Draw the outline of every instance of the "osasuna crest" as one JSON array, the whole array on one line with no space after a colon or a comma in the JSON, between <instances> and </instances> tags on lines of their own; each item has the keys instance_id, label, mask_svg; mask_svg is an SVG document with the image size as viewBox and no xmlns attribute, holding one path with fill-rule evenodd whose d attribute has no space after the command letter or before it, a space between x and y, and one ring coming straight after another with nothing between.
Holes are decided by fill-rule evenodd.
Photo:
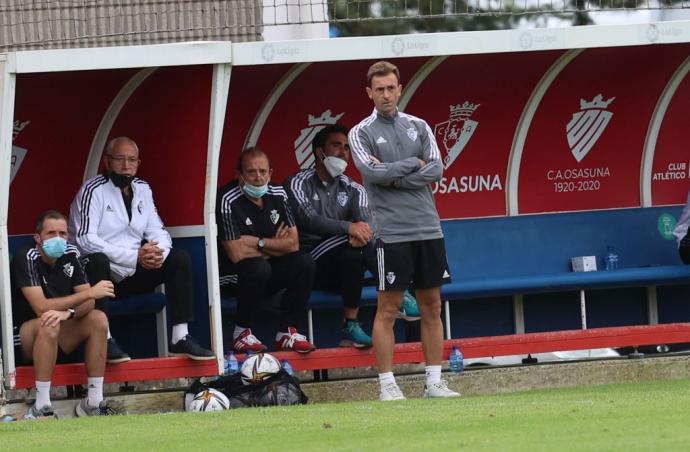
<instances>
[{"instance_id":1,"label":"osasuna crest","mask_svg":"<svg viewBox=\"0 0 690 452\"><path fill-rule=\"evenodd\" d=\"M10 179L11 184L18 171L28 150L18 146L13 145L11 152ZM23 121L15 120L13 124L13 136L12 140L14 141L22 130L31 122L29 121Z\"/></svg>"},{"instance_id":2,"label":"osasuna crest","mask_svg":"<svg viewBox=\"0 0 690 452\"><path fill-rule=\"evenodd\" d=\"M312 140L317 133L328 125L336 124L339 119L344 115L344 112L333 117L330 109L323 112L318 118L312 115L308 115L308 127L302 129L299 136L294 142L294 149L297 162L301 169L312 168L314 165L314 158L311 147Z\"/></svg>"},{"instance_id":3,"label":"osasuna crest","mask_svg":"<svg viewBox=\"0 0 690 452\"><path fill-rule=\"evenodd\" d=\"M613 116L612 112L605 110L615 99L615 96L607 100L603 100L602 94L597 94L590 103L580 98L580 110L572 115L572 118L566 127L568 144L573 155L578 162L582 160L592 148L604 131Z\"/></svg>"},{"instance_id":4,"label":"osasuna crest","mask_svg":"<svg viewBox=\"0 0 690 452\"><path fill-rule=\"evenodd\" d=\"M412 142L416 141L418 133L416 128L412 127L411 127L407 129L406 130L407 136L409 137Z\"/></svg>"},{"instance_id":5,"label":"osasuna crest","mask_svg":"<svg viewBox=\"0 0 690 452\"><path fill-rule=\"evenodd\" d=\"M70 263L66 263L63 267L63 272L70 278L72 277L74 270L74 268L72 264Z\"/></svg>"},{"instance_id":6,"label":"osasuna crest","mask_svg":"<svg viewBox=\"0 0 690 452\"><path fill-rule=\"evenodd\" d=\"M463 104L449 105L450 115L448 120L435 125L434 132L438 142L442 143L443 147L446 152L443 162L446 169L456 160L467 144L478 126L478 122L469 118L480 105L465 101Z\"/></svg>"},{"instance_id":7,"label":"osasuna crest","mask_svg":"<svg viewBox=\"0 0 690 452\"><path fill-rule=\"evenodd\" d=\"M393 284L396 278L396 276L394 272L387 272L386 277L386 279L389 284Z\"/></svg>"},{"instance_id":8,"label":"osasuna crest","mask_svg":"<svg viewBox=\"0 0 690 452\"><path fill-rule=\"evenodd\" d=\"M348 200L348 196L346 192L338 192L337 199L338 203L343 207L347 204Z\"/></svg>"},{"instance_id":9,"label":"osasuna crest","mask_svg":"<svg viewBox=\"0 0 690 452\"><path fill-rule=\"evenodd\" d=\"M280 217L280 214L276 211L278 210L273 209L270 213L270 219L273 224L277 224L278 221Z\"/></svg>"}]
</instances>

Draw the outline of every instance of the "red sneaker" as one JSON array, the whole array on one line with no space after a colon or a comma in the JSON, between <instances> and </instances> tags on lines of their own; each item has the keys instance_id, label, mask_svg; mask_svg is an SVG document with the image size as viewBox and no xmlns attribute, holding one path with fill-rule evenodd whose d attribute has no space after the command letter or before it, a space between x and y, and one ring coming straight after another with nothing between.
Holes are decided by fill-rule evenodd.
<instances>
[{"instance_id":1,"label":"red sneaker","mask_svg":"<svg viewBox=\"0 0 690 452\"><path fill-rule=\"evenodd\" d=\"M249 352L254 353L258 353L267 350L267 347L264 345L252 334L251 329L247 328L233 341L232 349L233 348L235 352L241 353L245 353Z\"/></svg>"},{"instance_id":2,"label":"red sneaker","mask_svg":"<svg viewBox=\"0 0 690 452\"><path fill-rule=\"evenodd\" d=\"M275 345L276 349L280 350L291 351L302 353L308 353L314 350L315 346L309 342L305 336L298 333L296 328L292 327L288 327L288 334L283 334L276 340Z\"/></svg>"}]
</instances>

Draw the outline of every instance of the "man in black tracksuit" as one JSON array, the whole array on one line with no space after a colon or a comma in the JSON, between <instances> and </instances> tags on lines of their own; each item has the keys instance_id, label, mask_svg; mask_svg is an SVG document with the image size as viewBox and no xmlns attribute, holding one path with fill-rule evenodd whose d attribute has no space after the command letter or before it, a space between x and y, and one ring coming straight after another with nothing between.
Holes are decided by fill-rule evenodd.
<instances>
[{"instance_id":1,"label":"man in black tracksuit","mask_svg":"<svg viewBox=\"0 0 690 452\"><path fill-rule=\"evenodd\" d=\"M287 195L282 187L269 184L272 170L268 156L259 148L248 148L240 154L237 167L238 178L220 189L217 197L218 249L221 292L236 296L238 303L236 324L233 336L233 349L237 352L261 352L267 348L250 332L255 309L259 300L282 289L286 289L281 301L281 320L274 347L279 350L291 350L303 353L311 352L315 348L304 336L298 333L296 326L305 313L314 278L314 262L309 254L299 250L298 233L292 213L287 203Z\"/></svg>"}]
</instances>

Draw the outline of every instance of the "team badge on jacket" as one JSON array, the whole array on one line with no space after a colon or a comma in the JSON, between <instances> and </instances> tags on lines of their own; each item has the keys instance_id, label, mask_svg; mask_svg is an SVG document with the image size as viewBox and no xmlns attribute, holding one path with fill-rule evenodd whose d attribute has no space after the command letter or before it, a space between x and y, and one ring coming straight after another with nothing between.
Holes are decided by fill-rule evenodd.
<instances>
[{"instance_id":1,"label":"team badge on jacket","mask_svg":"<svg viewBox=\"0 0 690 452\"><path fill-rule=\"evenodd\" d=\"M348 200L348 196L346 192L338 192L337 199L338 203L343 207L347 204Z\"/></svg>"},{"instance_id":2,"label":"team badge on jacket","mask_svg":"<svg viewBox=\"0 0 690 452\"><path fill-rule=\"evenodd\" d=\"M386 279L389 284L393 284L396 278L396 276L394 272L387 272L386 277Z\"/></svg>"},{"instance_id":3,"label":"team badge on jacket","mask_svg":"<svg viewBox=\"0 0 690 452\"><path fill-rule=\"evenodd\" d=\"M66 263L63 267L63 272L70 278L72 277L74 270L74 268L72 264L70 263Z\"/></svg>"},{"instance_id":4,"label":"team badge on jacket","mask_svg":"<svg viewBox=\"0 0 690 452\"><path fill-rule=\"evenodd\" d=\"M280 214L276 211L278 210L273 209L270 213L270 219L273 224L277 224L278 221L280 217Z\"/></svg>"},{"instance_id":5,"label":"team badge on jacket","mask_svg":"<svg viewBox=\"0 0 690 452\"><path fill-rule=\"evenodd\" d=\"M412 142L416 141L418 134L417 129L413 127L409 127L411 128L406 129L407 136L409 137Z\"/></svg>"}]
</instances>

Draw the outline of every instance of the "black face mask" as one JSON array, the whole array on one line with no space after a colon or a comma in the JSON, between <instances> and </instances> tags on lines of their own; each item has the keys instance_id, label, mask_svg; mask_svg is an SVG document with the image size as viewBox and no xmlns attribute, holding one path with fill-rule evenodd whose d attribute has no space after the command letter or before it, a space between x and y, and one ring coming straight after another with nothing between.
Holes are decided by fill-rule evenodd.
<instances>
[{"instance_id":1,"label":"black face mask","mask_svg":"<svg viewBox=\"0 0 690 452\"><path fill-rule=\"evenodd\" d=\"M114 185L121 189L122 189L130 185L134 178L134 176L122 175L111 171L108 176L111 181L112 181Z\"/></svg>"}]
</instances>

